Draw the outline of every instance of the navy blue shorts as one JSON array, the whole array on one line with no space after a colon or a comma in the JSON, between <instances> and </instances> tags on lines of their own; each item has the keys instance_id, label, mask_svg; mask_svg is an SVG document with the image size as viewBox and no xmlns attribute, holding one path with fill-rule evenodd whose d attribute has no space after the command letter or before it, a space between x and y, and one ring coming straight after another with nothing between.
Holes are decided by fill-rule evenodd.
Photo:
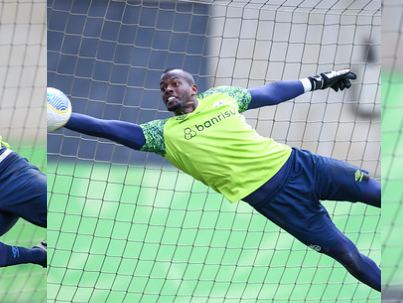
<instances>
[{"instance_id":1,"label":"navy blue shorts","mask_svg":"<svg viewBox=\"0 0 403 303\"><path fill-rule=\"evenodd\" d=\"M47 227L47 177L35 166L30 164L27 159L23 158L15 152L11 152L0 164L0 236L7 232L17 221L20 217L38 226L43 227Z\"/></svg>"},{"instance_id":2,"label":"navy blue shorts","mask_svg":"<svg viewBox=\"0 0 403 303\"><path fill-rule=\"evenodd\" d=\"M303 243L318 251L327 253L334 244L340 234L320 200L331 200L356 202L361 200L365 192L369 179L368 172L362 170L355 166L340 160L315 155L307 151L294 148L290 158L284 168L283 178L273 192L273 186L266 186L272 190L267 192L266 198L255 203L249 199L247 202L252 205L255 209L274 223L288 232ZM257 191L264 192L265 185Z\"/></svg>"}]
</instances>

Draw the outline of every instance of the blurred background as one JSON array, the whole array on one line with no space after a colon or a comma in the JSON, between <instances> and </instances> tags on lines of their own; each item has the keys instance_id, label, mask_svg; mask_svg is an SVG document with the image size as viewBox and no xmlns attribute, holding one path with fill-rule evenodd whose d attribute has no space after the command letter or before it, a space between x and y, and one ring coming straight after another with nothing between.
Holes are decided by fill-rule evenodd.
<instances>
[{"instance_id":1,"label":"blurred background","mask_svg":"<svg viewBox=\"0 0 403 303\"><path fill-rule=\"evenodd\" d=\"M403 213L403 192L402 185L403 179L402 175L403 163L403 139L402 135L403 123L403 106L402 102L403 94L403 38L402 34L403 26L403 5L400 1L384 0L383 4L382 17L382 70L382 160L383 164L382 175L382 279L383 283L382 302L403 302L403 243L402 239L403 227L402 217Z\"/></svg>"},{"instance_id":2,"label":"blurred background","mask_svg":"<svg viewBox=\"0 0 403 303\"><path fill-rule=\"evenodd\" d=\"M47 167L46 146L46 109L44 101L46 89L46 0L1 0L0 5L0 136L11 145L11 149L19 153L46 174ZM38 266L32 265L22 265L0 269L0 302L44 302L46 298L46 270ZM35 226L25 221L21 218L11 230L0 238L5 244L32 247L46 238L46 230Z\"/></svg>"},{"instance_id":3,"label":"blurred background","mask_svg":"<svg viewBox=\"0 0 403 303\"><path fill-rule=\"evenodd\" d=\"M245 118L258 132L277 141L350 162L369 171L371 176L381 179L381 68L381 2L364 0L294 1L214 1L133 1L48 0L48 65L47 84L64 91L71 100L74 111L100 118L123 120L139 124L172 116L165 109L160 97L159 84L160 75L166 68L177 67L188 69L194 76L201 92L212 86L228 85L252 88L274 81L297 79L336 69L350 68L359 76L350 90L336 93L331 90L310 93L278 106L246 111ZM190 178L157 155L133 151L107 140L86 136L63 129L48 135L49 252L48 301L55 302L212 302L324 301L333 302L344 299L356 302L380 302L380 294L357 282L339 264L305 247L243 203L230 204L223 197ZM324 202L337 226L353 240L362 252L380 263L380 210L358 204Z\"/></svg>"}]
</instances>

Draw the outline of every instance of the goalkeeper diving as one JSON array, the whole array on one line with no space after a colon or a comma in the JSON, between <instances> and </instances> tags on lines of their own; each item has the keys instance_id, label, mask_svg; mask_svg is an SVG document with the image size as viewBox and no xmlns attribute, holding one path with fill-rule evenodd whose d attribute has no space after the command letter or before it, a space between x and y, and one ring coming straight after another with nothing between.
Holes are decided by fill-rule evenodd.
<instances>
[{"instance_id":1,"label":"goalkeeper diving","mask_svg":"<svg viewBox=\"0 0 403 303\"><path fill-rule=\"evenodd\" d=\"M232 203L241 200L247 202L260 213L309 247L334 259L344 266L354 277L377 291L381 291L381 270L374 261L359 252L355 244L344 235L335 225L320 200L360 202L380 208L381 204L381 185L364 170L343 161L313 154L308 151L290 147L258 134L247 122L241 113L250 109L276 105L315 90L333 88L336 92L349 88L356 75L348 69L322 73L318 75L296 80L279 81L256 88L247 89L227 86L216 87L200 93L192 75L184 70L177 68L164 71L160 79L160 90L165 107L175 115L166 119L152 121L139 125L122 121L98 119L90 116L73 112L65 127L76 132L98 137L106 138L135 150L155 153L164 157L181 170L225 196Z\"/></svg>"}]
</instances>

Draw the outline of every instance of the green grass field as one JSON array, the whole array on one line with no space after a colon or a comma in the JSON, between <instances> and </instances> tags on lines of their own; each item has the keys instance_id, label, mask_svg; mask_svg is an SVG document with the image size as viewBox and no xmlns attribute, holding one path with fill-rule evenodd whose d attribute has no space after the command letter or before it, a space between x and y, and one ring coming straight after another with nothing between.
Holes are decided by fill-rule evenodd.
<instances>
[{"instance_id":1,"label":"green grass field","mask_svg":"<svg viewBox=\"0 0 403 303\"><path fill-rule=\"evenodd\" d=\"M26 264L24 265L15 266L0 269L0 302L5 303L40 303L45 302L47 290L47 281L46 270L36 265ZM32 247L46 238L46 230L35 226L21 219L20 219L14 227L7 233L0 238L1 241L9 245L15 245L27 247ZM29 159L31 163L39 166L42 171L46 172L46 148L38 148L34 150L29 148L14 149L25 157Z\"/></svg>"},{"instance_id":2,"label":"green grass field","mask_svg":"<svg viewBox=\"0 0 403 303\"><path fill-rule=\"evenodd\" d=\"M48 164L49 217L48 234L50 245L48 258L51 264L48 275L48 302L142 302L146 303L189 302L300 302L305 301L320 302L335 302L335 298L347 302L380 302L380 294L359 283L340 266L327 257L307 248L269 222L245 203L231 204L190 177L175 170L102 164L61 162ZM359 247L363 253L380 263L380 218L379 209L358 204L326 203L336 223Z\"/></svg>"},{"instance_id":3,"label":"green grass field","mask_svg":"<svg viewBox=\"0 0 403 303\"><path fill-rule=\"evenodd\" d=\"M393 79L386 75L382 79L382 171L383 178L382 185L382 280L386 289L402 291L403 283L403 247L402 243L403 225L401 218L403 217L403 178L402 174L403 168L403 139L402 135L403 125L403 75L393 75Z\"/></svg>"}]
</instances>

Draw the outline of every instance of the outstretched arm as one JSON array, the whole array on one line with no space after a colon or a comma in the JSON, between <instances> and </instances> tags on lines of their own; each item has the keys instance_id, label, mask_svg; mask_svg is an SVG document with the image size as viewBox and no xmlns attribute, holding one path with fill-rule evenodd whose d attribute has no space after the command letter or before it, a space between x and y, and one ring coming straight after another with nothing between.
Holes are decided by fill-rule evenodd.
<instances>
[{"instance_id":1,"label":"outstretched arm","mask_svg":"<svg viewBox=\"0 0 403 303\"><path fill-rule=\"evenodd\" d=\"M251 96L251 101L248 107L250 109L257 108L270 105L276 105L280 103L297 97L305 92L303 84L300 80L293 80L289 81L280 81L268 84L264 86L256 88L249 89Z\"/></svg>"},{"instance_id":2,"label":"outstretched arm","mask_svg":"<svg viewBox=\"0 0 403 303\"><path fill-rule=\"evenodd\" d=\"M127 122L114 120L108 120L98 119L84 114L72 113L70 119L65 125L66 128L74 131L92 136L105 138L126 146L133 149L138 150L144 145L146 141L142 129L139 125Z\"/></svg>"},{"instance_id":3,"label":"outstretched arm","mask_svg":"<svg viewBox=\"0 0 403 303\"><path fill-rule=\"evenodd\" d=\"M356 79L356 75L348 69L337 71L333 71L322 73L318 75L298 80L274 82L261 87L249 89L251 96L251 101L248 107L248 109L258 108L263 106L274 105L297 97L303 93L320 89L325 89L330 87L337 92L339 89L342 90L351 86L350 79Z\"/></svg>"}]
</instances>

